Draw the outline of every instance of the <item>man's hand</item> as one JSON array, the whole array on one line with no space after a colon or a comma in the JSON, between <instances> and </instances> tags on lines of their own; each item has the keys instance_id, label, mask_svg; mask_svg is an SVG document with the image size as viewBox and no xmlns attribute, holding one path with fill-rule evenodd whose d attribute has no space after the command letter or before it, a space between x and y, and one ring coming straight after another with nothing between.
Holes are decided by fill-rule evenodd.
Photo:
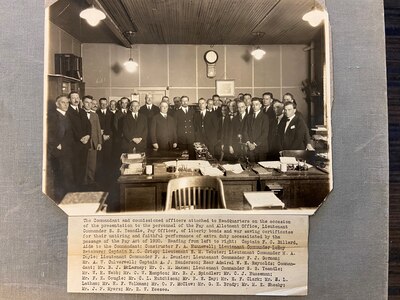
<instances>
[{"instance_id":1,"label":"man's hand","mask_svg":"<svg viewBox=\"0 0 400 300\"><path fill-rule=\"evenodd\" d=\"M132 140L135 144L139 144L142 140L142 138L133 138Z\"/></svg>"},{"instance_id":2,"label":"man's hand","mask_svg":"<svg viewBox=\"0 0 400 300\"><path fill-rule=\"evenodd\" d=\"M98 144L96 148L97 151L101 151L102 149L102 145L100 144Z\"/></svg>"},{"instance_id":3,"label":"man's hand","mask_svg":"<svg viewBox=\"0 0 400 300\"><path fill-rule=\"evenodd\" d=\"M86 135L84 136L79 140L84 144L87 144L90 138L90 135Z\"/></svg>"},{"instance_id":4,"label":"man's hand","mask_svg":"<svg viewBox=\"0 0 400 300\"><path fill-rule=\"evenodd\" d=\"M160 148L159 147L158 143L153 143L155 144L152 144L154 149L156 150Z\"/></svg>"},{"instance_id":5,"label":"man's hand","mask_svg":"<svg viewBox=\"0 0 400 300\"><path fill-rule=\"evenodd\" d=\"M59 150L62 150L62 147L60 143L56 148Z\"/></svg>"},{"instance_id":6,"label":"man's hand","mask_svg":"<svg viewBox=\"0 0 400 300\"><path fill-rule=\"evenodd\" d=\"M173 143L172 147L175 148L177 147L177 143Z\"/></svg>"},{"instance_id":7,"label":"man's hand","mask_svg":"<svg viewBox=\"0 0 400 300\"><path fill-rule=\"evenodd\" d=\"M232 146L229 146L229 152L230 154L234 154L234 150Z\"/></svg>"},{"instance_id":8,"label":"man's hand","mask_svg":"<svg viewBox=\"0 0 400 300\"><path fill-rule=\"evenodd\" d=\"M248 144L249 150L253 151L254 150L255 150L256 147L254 143L250 143Z\"/></svg>"}]
</instances>

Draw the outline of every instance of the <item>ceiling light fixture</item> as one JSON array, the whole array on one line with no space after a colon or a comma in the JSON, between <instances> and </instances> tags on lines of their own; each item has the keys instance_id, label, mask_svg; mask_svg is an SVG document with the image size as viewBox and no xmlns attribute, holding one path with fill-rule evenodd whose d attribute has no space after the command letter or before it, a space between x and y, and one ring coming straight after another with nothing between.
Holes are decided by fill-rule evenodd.
<instances>
[{"instance_id":1,"label":"ceiling light fixture","mask_svg":"<svg viewBox=\"0 0 400 300\"><path fill-rule=\"evenodd\" d=\"M312 27L316 27L321 24L325 17L325 13L321 10L316 7L316 4L314 0L314 5L311 11L303 15L302 20L307 21Z\"/></svg>"},{"instance_id":2,"label":"ceiling light fixture","mask_svg":"<svg viewBox=\"0 0 400 300\"><path fill-rule=\"evenodd\" d=\"M260 48L260 46L257 46L257 48L251 52L251 54L254 58L258 60L262 59L262 58L266 53L265 51Z\"/></svg>"},{"instance_id":3,"label":"ceiling light fixture","mask_svg":"<svg viewBox=\"0 0 400 300\"><path fill-rule=\"evenodd\" d=\"M251 52L251 55L257 60L259 60L263 58L266 53L265 51L260 48L260 46L257 46L256 49ZM257 41L266 33L262 32L253 32L252 34L257 37Z\"/></svg>"},{"instance_id":4,"label":"ceiling light fixture","mask_svg":"<svg viewBox=\"0 0 400 300\"><path fill-rule=\"evenodd\" d=\"M93 6L82 11L81 10L80 17L86 20L90 26L97 26L102 19L103 21L106 17L106 15L100 10L94 7L94 4Z\"/></svg>"},{"instance_id":5,"label":"ceiling light fixture","mask_svg":"<svg viewBox=\"0 0 400 300\"><path fill-rule=\"evenodd\" d=\"M130 56L129 60L124 63L124 66L126 70L130 73L132 73L136 72L138 67L138 63L133 60L132 55L132 47L131 45L130 52Z\"/></svg>"}]
</instances>

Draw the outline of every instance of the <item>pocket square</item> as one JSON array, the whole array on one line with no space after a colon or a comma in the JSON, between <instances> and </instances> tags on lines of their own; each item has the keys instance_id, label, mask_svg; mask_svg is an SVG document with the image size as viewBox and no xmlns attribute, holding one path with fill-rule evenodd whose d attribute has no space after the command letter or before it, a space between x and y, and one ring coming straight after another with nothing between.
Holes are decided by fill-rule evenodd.
<instances>
[{"instance_id":1,"label":"pocket square","mask_svg":"<svg viewBox=\"0 0 400 300\"><path fill-rule=\"evenodd\" d=\"M289 128L291 129L295 129L295 125L293 125Z\"/></svg>"}]
</instances>

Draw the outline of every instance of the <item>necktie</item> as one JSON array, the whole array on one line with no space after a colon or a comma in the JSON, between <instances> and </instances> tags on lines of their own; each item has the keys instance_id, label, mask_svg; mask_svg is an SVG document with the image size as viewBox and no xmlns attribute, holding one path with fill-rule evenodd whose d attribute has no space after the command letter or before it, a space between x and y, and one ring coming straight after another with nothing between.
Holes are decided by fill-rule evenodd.
<instances>
[{"instance_id":1,"label":"necktie","mask_svg":"<svg viewBox=\"0 0 400 300\"><path fill-rule=\"evenodd\" d=\"M152 110L151 109L150 105L147 106L148 110Z\"/></svg>"}]
</instances>

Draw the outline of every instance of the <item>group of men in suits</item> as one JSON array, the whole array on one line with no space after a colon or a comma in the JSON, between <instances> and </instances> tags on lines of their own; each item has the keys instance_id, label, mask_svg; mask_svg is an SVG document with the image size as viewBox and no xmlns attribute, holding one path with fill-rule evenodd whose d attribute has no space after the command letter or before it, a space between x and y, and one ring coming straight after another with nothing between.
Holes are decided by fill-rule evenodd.
<instances>
[{"instance_id":1,"label":"group of men in suits","mask_svg":"<svg viewBox=\"0 0 400 300\"><path fill-rule=\"evenodd\" d=\"M164 95L159 106L154 105L151 94L146 94L144 105L140 106L138 101L122 97L117 103L113 100L108 103L107 98L100 98L97 103L91 96L84 96L82 102L78 93L73 92L66 96L62 95L56 98L56 110L48 115L48 154L61 198L65 192L84 190L84 186L105 185L117 171L120 165L120 153L145 152L150 154L154 151L170 150L174 149L187 150L191 159L195 159L194 142L204 143L213 156L235 161L245 150L251 161L260 161L268 159L276 159L279 155L279 151L286 149L307 149L310 141L308 130L303 118L296 109L296 103L291 94L285 94L285 102L274 99L272 93L267 92L260 98L245 94L238 98L223 104L218 94L207 100L203 98L198 99L198 107L189 106L189 96L175 97L173 107L169 107L169 98Z\"/></svg>"},{"instance_id":2,"label":"group of men in suits","mask_svg":"<svg viewBox=\"0 0 400 300\"><path fill-rule=\"evenodd\" d=\"M92 105L93 97L86 96L81 100L78 93L73 92L68 95L59 95L56 100L56 110L48 113L48 139L47 148L48 160L54 179L54 193L57 201L61 201L63 197L67 192L80 191L85 188L91 188L96 182L97 161L98 161L97 153L102 150L102 145L105 138L105 134L101 128L100 119L97 113L92 110Z\"/></svg>"}]
</instances>

